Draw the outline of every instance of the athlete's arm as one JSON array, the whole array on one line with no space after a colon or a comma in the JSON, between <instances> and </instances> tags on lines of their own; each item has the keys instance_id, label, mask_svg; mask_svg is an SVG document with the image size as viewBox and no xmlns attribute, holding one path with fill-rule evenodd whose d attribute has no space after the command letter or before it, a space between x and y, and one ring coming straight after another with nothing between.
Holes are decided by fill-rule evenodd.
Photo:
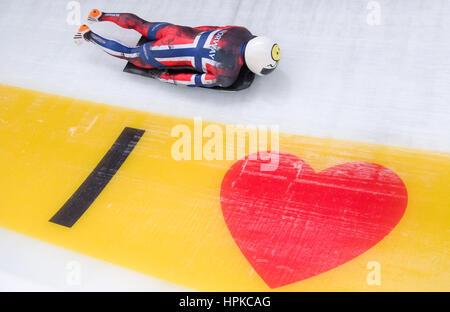
<instances>
[{"instance_id":1,"label":"athlete's arm","mask_svg":"<svg viewBox=\"0 0 450 312\"><path fill-rule=\"evenodd\" d=\"M193 87L212 87L217 86L217 78L214 74L208 73L201 74L191 73L172 73L165 71L157 78L161 81L175 84L176 85L183 85Z\"/></svg>"}]
</instances>

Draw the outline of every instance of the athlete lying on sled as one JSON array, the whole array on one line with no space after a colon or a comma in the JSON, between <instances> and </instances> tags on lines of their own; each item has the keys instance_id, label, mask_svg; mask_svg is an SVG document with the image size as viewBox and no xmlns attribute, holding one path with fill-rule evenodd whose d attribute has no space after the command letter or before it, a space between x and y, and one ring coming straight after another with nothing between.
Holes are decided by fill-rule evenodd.
<instances>
[{"instance_id":1,"label":"athlete lying on sled","mask_svg":"<svg viewBox=\"0 0 450 312\"><path fill-rule=\"evenodd\" d=\"M105 52L116 57L127 60L139 68L154 69L154 77L162 81L180 85L206 87L219 87L226 88L233 85L245 63L249 70L258 75L263 76L272 72L277 68L280 58L280 50L278 44L268 38L254 36L245 27L232 26L220 27L210 26L192 27L179 26L168 23L158 22L154 23L146 21L133 14L125 13L105 13L95 9L90 12L88 19L91 22L97 22L110 21L124 28L136 30L150 41L137 47L130 48L115 41L104 38L90 30L87 25L82 25L74 36L74 40L78 44L85 40L100 46Z\"/></svg>"}]
</instances>

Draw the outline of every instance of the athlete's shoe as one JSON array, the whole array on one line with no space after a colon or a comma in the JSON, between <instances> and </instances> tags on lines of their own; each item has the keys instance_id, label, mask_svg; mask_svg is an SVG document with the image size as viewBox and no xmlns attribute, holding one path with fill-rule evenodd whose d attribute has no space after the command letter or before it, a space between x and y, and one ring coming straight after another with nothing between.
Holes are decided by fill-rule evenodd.
<instances>
[{"instance_id":1,"label":"athlete's shoe","mask_svg":"<svg viewBox=\"0 0 450 312\"><path fill-rule=\"evenodd\" d=\"M87 42L87 38L86 40L85 35L91 31L88 26L84 24L85 25L81 25L77 33L75 34L73 38L76 44L81 44L85 39Z\"/></svg>"},{"instance_id":2,"label":"athlete's shoe","mask_svg":"<svg viewBox=\"0 0 450 312\"><path fill-rule=\"evenodd\" d=\"M87 18L89 22L99 22L100 17L103 15L103 14L104 13L97 9L92 9Z\"/></svg>"}]
</instances>

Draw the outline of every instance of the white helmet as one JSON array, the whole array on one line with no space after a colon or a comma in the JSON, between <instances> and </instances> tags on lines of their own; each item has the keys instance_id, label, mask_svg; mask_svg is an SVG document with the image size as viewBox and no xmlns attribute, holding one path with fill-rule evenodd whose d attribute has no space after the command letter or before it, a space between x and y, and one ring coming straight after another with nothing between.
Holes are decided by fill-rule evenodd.
<instances>
[{"instance_id":1,"label":"white helmet","mask_svg":"<svg viewBox=\"0 0 450 312\"><path fill-rule=\"evenodd\" d=\"M255 37L248 42L245 49L245 62L250 70L256 74L262 76L267 75L274 71L278 65L281 55L280 49L277 43L270 39L265 37Z\"/></svg>"}]
</instances>

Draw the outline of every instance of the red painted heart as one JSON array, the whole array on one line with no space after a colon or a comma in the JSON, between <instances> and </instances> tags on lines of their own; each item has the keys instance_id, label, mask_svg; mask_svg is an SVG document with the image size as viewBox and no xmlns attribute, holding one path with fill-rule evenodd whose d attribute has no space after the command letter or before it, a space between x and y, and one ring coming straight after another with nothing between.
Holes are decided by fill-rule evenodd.
<instances>
[{"instance_id":1,"label":"red painted heart","mask_svg":"<svg viewBox=\"0 0 450 312\"><path fill-rule=\"evenodd\" d=\"M317 275L334 268L360 255L372 247L390 233L403 216L407 203L407 190L401 179L392 171L377 164L361 162L342 164L317 173L304 161L292 155L279 153L279 166L272 172L261 172L261 165L270 161L252 160L248 157L235 163L229 170L223 180L221 190L221 202L224 218L234 239L244 255L262 279L273 289Z\"/></svg>"}]
</instances>

